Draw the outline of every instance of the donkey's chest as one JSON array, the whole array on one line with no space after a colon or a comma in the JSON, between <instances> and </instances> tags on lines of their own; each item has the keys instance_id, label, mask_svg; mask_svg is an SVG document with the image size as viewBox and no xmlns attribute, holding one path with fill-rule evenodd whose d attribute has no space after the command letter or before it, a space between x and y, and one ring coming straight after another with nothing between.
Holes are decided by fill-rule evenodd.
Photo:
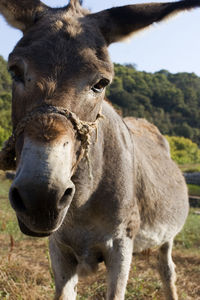
<instances>
[{"instance_id":1,"label":"donkey's chest","mask_svg":"<svg viewBox=\"0 0 200 300\"><path fill-rule=\"evenodd\" d=\"M110 235L104 232L100 232L99 228L93 228L89 230L86 228L74 227L73 229L65 231L63 235L59 237L59 243L64 250L65 251L70 251L73 255L77 262L77 269L79 276L86 276L97 271L99 264L104 261L107 254L113 246L113 239L112 235Z\"/></svg>"}]
</instances>

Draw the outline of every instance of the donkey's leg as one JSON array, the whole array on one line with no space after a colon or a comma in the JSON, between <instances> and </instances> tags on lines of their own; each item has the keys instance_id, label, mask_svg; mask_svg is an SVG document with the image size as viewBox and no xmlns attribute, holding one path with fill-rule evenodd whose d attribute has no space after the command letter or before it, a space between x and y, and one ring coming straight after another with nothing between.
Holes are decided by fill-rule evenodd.
<instances>
[{"instance_id":1,"label":"donkey's leg","mask_svg":"<svg viewBox=\"0 0 200 300\"><path fill-rule=\"evenodd\" d=\"M107 300L123 300L124 298L127 283L130 267L131 261L132 259L133 243L132 239L128 238L124 238L124 239L115 240L113 244L113 247L111 251L110 250L107 259L106 257L107 277L107 282L108 286L107 293Z\"/></svg>"},{"instance_id":2,"label":"donkey's leg","mask_svg":"<svg viewBox=\"0 0 200 300\"><path fill-rule=\"evenodd\" d=\"M178 297L175 284L176 279L175 266L172 259L172 252L173 240L171 241L166 243L161 246L159 250L159 271L164 288L166 300L178 300Z\"/></svg>"},{"instance_id":3,"label":"donkey's leg","mask_svg":"<svg viewBox=\"0 0 200 300\"><path fill-rule=\"evenodd\" d=\"M55 242L50 240L50 250L51 262L55 280L55 285L56 289L55 300L75 300L76 298L77 293L76 288L78 281L78 276L76 272L77 266L77 262L73 254L66 250L66 248L63 252L55 243Z\"/></svg>"}]
</instances>

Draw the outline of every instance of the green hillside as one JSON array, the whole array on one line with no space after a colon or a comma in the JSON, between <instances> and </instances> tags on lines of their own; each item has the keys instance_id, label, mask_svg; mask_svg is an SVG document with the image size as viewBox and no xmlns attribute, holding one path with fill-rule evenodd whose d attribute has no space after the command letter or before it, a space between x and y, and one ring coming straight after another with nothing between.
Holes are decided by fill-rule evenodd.
<instances>
[{"instance_id":1,"label":"green hillside","mask_svg":"<svg viewBox=\"0 0 200 300\"><path fill-rule=\"evenodd\" d=\"M11 104L11 79L7 71L7 64L4 59L0 56L0 146L1 146L3 142L7 139L11 131L11 122L10 118Z\"/></svg>"},{"instance_id":2,"label":"green hillside","mask_svg":"<svg viewBox=\"0 0 200 300\"><path fill-rule=\"evenodd\" d=\"M172 74L165 70L154 73L150 73L138 71L132 65L124 66L115 63L115 77L113 82L107 91L107 96L109 100L119 108L120 108L125 116L130 115L137 117L143 117L158 126L162 133L172 136L182 136L191 139L199 145L200 145L200 78L193 73L182 73Z\"/></svg>"}]
</instances>

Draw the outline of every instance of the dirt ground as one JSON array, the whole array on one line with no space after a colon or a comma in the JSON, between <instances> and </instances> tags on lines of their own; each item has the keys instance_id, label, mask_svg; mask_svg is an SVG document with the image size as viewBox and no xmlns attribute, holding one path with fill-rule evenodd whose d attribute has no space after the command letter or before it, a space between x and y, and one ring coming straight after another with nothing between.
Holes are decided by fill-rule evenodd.
<instances>
[{"instance_id":1,"label":"dirt ground","mask_svg":"<svg viewBox=\"0 0 200 300\"><path fill-rule=\"evenodd\" d=\"M16 242L8 234L2 235L1 233L0 238L0 300L40 300L44 299L49 300L53 299L53 294L54 288L51 270L49 266L48 249L48 243L47 239L41 239L27 238ZM152 252L149 254L134 255L126 295L126 300L136 299L139 300L164 300L162 286L157 271L157 252ZM178 250L175 250L173 255L176 266L177 274L177 284L180 300L200 300L200 255ZM78 300L97 300L104 299L105 293L105 268L102 263L97 274L80 281L78 288L79 295Z\"/></svg>"}]
</instances>

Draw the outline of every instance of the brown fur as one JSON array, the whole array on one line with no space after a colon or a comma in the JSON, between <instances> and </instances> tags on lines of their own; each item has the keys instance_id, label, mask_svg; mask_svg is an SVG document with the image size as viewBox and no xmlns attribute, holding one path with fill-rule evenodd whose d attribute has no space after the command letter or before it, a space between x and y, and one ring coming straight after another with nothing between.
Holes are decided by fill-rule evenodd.
<instances>
[{"instance_id":1,"label":"brown fur","mask_svg":"<svg viewBox=\"0 0 200 300\"><path fill-rule=\"evenodd\" d=\"M47 6L42 3L38 0L32 1L34 0L23 0L19 1L17 0L9 1L5 0L1 0L0 5L0 9L1 13L5 16L7 20L12 26L24 31L30 26L34 23L34 16L35 18L37 14L42 14L47 8Z\"/></svg>"},{"instance_id":2,"label":"brown fur","mask_svg":"<svg viewBox=\"0 0 200 300\"><path fill-rule=\"evenodd\" d=\"M74 139L74 134L73 129L71 123L66 121L64 116L62 120L61 117L56 115L44 115L42 116L37 116L32 120L27 125L25 129L25 134L35 141L38 141L44 143L55 143L60 141L58 140L64 136L65 136L70 139Z\"/></svg>"}]
</instances>

